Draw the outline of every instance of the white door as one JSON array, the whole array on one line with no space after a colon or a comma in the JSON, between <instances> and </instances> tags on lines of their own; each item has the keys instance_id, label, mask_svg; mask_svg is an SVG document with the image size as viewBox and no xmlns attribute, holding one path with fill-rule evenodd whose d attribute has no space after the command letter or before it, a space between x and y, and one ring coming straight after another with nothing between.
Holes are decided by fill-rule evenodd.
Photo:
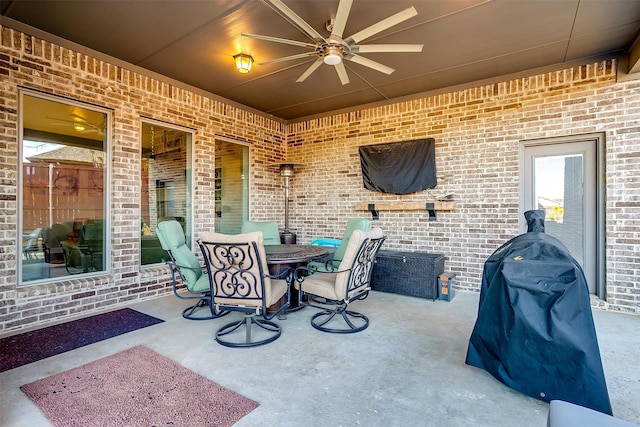
<instances>
[{"instance_id":1,"label":"white door","mask_svg":"<svg viewBox=\"0 0 640 427\"><path fill-rule=\"evenodd\" d=\"M555 140L523 142L521 161L521 212L537 208L545 211L545 232L563 242L583 269L591 293L595 293L604 288L603 277L602 235L602 229L599 225L599 207L602 203L599 179L599 161L598 157L600 136L586 136L578 138ZM522 232L526 232L526 224L521 214L520 223Z\"/></svg>"}]
</instances>

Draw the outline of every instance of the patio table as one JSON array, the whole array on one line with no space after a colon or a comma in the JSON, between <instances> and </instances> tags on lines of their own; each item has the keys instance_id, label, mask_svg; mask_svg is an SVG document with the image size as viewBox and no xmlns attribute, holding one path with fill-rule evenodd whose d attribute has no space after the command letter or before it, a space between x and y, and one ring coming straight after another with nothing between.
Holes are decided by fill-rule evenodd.
<instances>
[{"instance_id":1,"label":"patio table","mask_svg":"<svg viewBox=\"0 0 640 427\"><path fill-rule=\"evenodd\" d=\"M310 261L319 259L325 256L329 253L327 248L320 246L289 244L284 244L280 245L264 245L270 274L275 275L279 274L284 268L289 267L293 269L301 266L305 266ZM298 292L293 285L290 287L291 297L290 307L285 311L289 312L298 310L302 308L298 303ZM281 300L272 307L278 307L282 304Z\"/></svg>"}]
</instances>

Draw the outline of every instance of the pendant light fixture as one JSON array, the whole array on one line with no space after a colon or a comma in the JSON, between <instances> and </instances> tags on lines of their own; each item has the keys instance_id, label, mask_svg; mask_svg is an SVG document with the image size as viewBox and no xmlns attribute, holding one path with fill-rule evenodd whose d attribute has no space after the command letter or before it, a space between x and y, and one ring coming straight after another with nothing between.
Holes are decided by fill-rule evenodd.
<instances>
[{"instance_id":1,"label":"pendant light fixture","mask_svg":"<svg viewBox=\"0 0 640 427\"><path fill-rule=\"evenodd\" d=\"M246 74L250 71L253 63L253 59L251 55L241 53L234 56L234 60L236 67L240 73Z\"/></svg>"}]
</instances>

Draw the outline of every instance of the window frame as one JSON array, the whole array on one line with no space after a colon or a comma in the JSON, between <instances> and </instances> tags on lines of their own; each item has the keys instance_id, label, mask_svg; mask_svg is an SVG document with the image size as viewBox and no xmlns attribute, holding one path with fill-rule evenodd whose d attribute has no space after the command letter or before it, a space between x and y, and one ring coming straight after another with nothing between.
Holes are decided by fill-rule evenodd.
<instances>
[{"instance_id":1,"label":"window frame","mask_svg":"<svg viewBox=\"0 0 640 427\"><path fill-rule=\"evenodd\" d=\"M190 226L186 238L188 247L192 250L194 249L193 245L195 241L195 232L194 221L193 202L195 191L195 181L193 178L193 172L195 164L195 145L196 129L144 116L140 116L140 123L139 127L140 131L140 148L139 152L140 158L140 182L138 203L140 216L142 219L142 158L143 128L144 124L157 126L183 132L190 134L190 141L188 142L187 155L185 166L186 192L187 190L185 205L186 214L184 219ZM151 268L163 265L162 260L156 263L142 264L142 231L140 229L138 237L139 246L138 247L138 265L140 269Z\"/></svg>"},{"instance_id":2,"label":"window frame","mask_svg":"<svg viewBox=\"0 0 640 427\"><path fill-rule=\"evenodd\" d=\"M247 142L224 136L216 135L214 143L217 148L218 143L231 143L243 147L247 149L247 162L246 166L247 170L247 175L244 179L246 187L246 207L243 203L243 221L251 219L252 191L251 192L252 186L253 145ZM219 227L218 222L222 220L214 215L214 229L218 232L226 233L226 230L219 231ZM216 153L214 157L214 165L215 165L218 157ZM222 201L224 198L224 191L221 191Z\"/></svg>"},{"instance_id":3,"label":"window frame","mask_svg":"<svg viewBox=\"0 0 640 427\"><path fill-rule=\"evenodd\" d=\"M18 171L16 228L16 287L24 287L54 283L74 279L112 274L111 232L112 215L111 200L111 178L112 174L111 161L113 110L109 108L92 103L81 101L73 98L47 93L24 87L18 87L18 106L17 161ZM24 195L23 187L24 179L24 112L25 96L35 97L44 100L81 108L104 114L106 123L103 144L104 159L105 163L103 175L104 230L105 236L103 244L104 256L104 270L75 274L68 274L61 276L38 279L25 282L23 280L23 240L22 242Z\"/></svg>"}]
</instances>

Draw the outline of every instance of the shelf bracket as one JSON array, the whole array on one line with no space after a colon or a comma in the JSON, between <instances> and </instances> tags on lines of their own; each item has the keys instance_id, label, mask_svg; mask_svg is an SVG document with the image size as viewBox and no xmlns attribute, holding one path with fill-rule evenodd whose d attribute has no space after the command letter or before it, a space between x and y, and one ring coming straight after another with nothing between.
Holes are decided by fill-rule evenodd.
<instances>
[{"instance_id":1,"label":"shelf bracket","mask_svg":"<svg viewBox=\"0 0 640 427\"><path fill-rule=\"evenodd\" d=\"M435 205L434 203L426 203L426 210L428 211L429 217L429 221L435 221L437 218L436 214Z\"/></svg>"},{"instance_id":2,"label":"shelf bracket","mask_svg":"<svg viewBox=\"0 0 640 427\"><path fill-rule=\"evenodd\" d=\"M375 204L368 204L368 209L371 213L372 217L372 220L379 220L379 211L375 209Z\"/></svg>"}]
</instances>

